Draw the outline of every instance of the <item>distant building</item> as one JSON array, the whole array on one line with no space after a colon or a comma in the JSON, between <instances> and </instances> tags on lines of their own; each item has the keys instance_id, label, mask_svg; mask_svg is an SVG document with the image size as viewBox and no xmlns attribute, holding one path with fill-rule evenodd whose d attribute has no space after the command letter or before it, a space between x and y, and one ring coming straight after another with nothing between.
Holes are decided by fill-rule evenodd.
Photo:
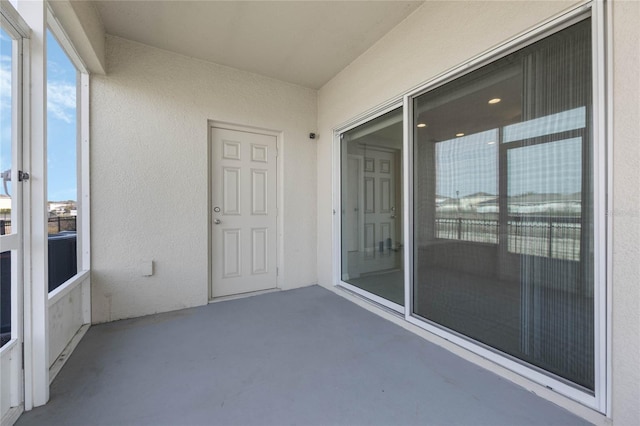
<instances>
[{"instance_id":1,"label":"distant building","mask_svg":"<svg viewBox=\"0 0 640 426\"><path fill-rule=\"evenodd\" d=\"M11 210L11 198L6 195L2 194L0 194L0 210Z\"/></svg>"},{"instance_id":2,"label":"distant building","mask_svg":"<svg viewBox=\"0 0 640 426\"><path fill-rule=\"evenodd\" d=\"M71 200L66 201L50 201L48 204L48 209L50 217L53 216L61 216L66 215L77 216L77 206L76 202Z\"/></svg>"}]
</instances>

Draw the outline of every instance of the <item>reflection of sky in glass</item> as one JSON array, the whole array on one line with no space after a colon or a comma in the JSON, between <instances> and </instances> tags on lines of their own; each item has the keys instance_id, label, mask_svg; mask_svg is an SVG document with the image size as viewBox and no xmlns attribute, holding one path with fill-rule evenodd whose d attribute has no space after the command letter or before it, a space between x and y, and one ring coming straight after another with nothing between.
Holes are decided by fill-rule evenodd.
<instances>
[{"instance_id":1,"label":"reflection of sky in glass","mask_svg":"<svg viewBox=\"0 0 640 426\"><path fill-rule=\"evenodd\" d=\"M11 92L12 72L12 40L8 34L2 29L0 29L0 171L4 171L11 168L11 108L12 96ZM1 193L4 193L4 189L2 189Z\"/></svg>"},{"instance_id":2,"label":"reflection of sky in glass","mask_svg":"<svg viewBox=\"0 0 640 426\"><path fill-rule=\"evenodd\" d=\"M582 147L581 137L554 142L508 149L508 197L527 193L550 194L570 194L580 192L582 187L581 179L582 169L581 151ZM481 192L494 195L498 193L498 158L497 129L436 143L436 187L437 195L453 198L462 197ZM566 130L584 127L584 107L553 115L547 120L538 119L512 126L507 126L511 135L526 138L551 134Z\"/></svg>"},{"instance_id":3,"label":"reflection of sky in glass","mask_svg":"<svg viewBox=\"0 0 640 426\"><path fill-rule=\"evenodd\" d=\"M77 200L76 155L76 84L77 72L74 66L51 33L47 30L47 134L48 197L49 201Z\"/></svg>"},{"instance_id":4,"label":"reflection of sky in glass","mask_svg":"<svg viewBox=\"0 0 640 426\"><path fill-rule=\"evenodd\" d=\"M582 171L581 150L582 141L580 137L560 141L511 149L508 152L508 197L529 193L550 194L568 194L580 192L582 187L581 180Z\"/></svg>"},{"instance_id":5,"label":"reflection of sky in glass","mask_svg":"<svg viewBox=\"0 0 640 426\"><path fill-rule=\"evenodd\" d=\"M581 129L586 126L586 107L581 107L570 110L515 124L504 127L503 135L505 143L515 141L568 131L570 130Z\"/></svg>"},{"instance_id":6,"label":"reflection of sky in glass","mask_svg":"<svg viewBox=\"0 0 640 426\"><path fill-rule=\"evenodd\" d=\"M497 129L487 131L442 142L436 143L436 195L454 198L458 196L461 197L480 192L491 194L498 194L498 158Z\"/></svg>"}]
</instances>

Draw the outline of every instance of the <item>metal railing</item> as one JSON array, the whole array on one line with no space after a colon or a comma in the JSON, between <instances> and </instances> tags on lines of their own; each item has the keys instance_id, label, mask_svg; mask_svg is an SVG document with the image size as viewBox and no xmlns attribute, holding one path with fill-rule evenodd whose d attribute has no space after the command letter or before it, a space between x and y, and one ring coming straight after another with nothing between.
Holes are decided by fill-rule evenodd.
<instances>
[{"instance_id":1,"label":"metal railing","mask_svg":"<svg viewBox=\"0 0 640 426\"><path fill-rule=\"evenodd\" d=\"M76 216L59 216L57 217L50 217L48 220L48 235L56 234L63 231L76 231ZM9 235L12 231L11 224L11 220L0 220L0 235Z\"/></svg>"},{"instance_id":2,"label":"metal railing","mask_svg":"<svg viewBox=\"0 0 640 426\"><path fill-rule=\"evenodd\" d=\"M544 217L520 216L510 216L506 226L508 252L569 260L579 260L581 239L581 217L550 216ZM498 220L492 219L443 218L436 218L435 238L495 244L499 243L500 224Z\"/></svg>"}]
</instances>

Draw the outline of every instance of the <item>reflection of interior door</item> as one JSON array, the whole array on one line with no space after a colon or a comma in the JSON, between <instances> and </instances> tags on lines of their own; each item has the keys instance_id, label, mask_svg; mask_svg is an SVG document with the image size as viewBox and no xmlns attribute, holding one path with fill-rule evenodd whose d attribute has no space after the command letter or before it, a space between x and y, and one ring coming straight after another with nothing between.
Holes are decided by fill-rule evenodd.
<instances>
[{"instance_id":1,"label":"reflection of interior door","mask_svg":"<svg viewBox=\"0 0 640 426\"><path fill-rule=\"evenodd\" d=\"M361 272L371 272L399 267L398 262L400 257L396 255L399 246L397 226L398 217L396 193L398 181L397 158L398 150L374 149L368 146L364 154L363 175L363 204L364 216L363 233L365 260L370 260L370 266L365 266Z\"/></svg>"},{"instance_id":2,"label":"reflection of interior door","mask_svg":"<svg viewBox=\"0 0 640 426\"><path fill-rule=\"evenodd\" d=\"M212 209L212 287L211 291L212 297L216 297L275 288L277 279L276 188L276 136L216 128L211 128Z\"/></svg>"}]
</instances>

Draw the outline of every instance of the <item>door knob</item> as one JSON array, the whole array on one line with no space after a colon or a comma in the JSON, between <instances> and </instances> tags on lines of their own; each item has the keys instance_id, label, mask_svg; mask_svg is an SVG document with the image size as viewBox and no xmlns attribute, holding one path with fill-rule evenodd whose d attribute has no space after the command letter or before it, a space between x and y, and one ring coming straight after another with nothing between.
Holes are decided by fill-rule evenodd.
<instances>
[{"instance_id":1,"label":"door knob","mask_svg":"<svg viewBox=\"0 0 640 426\"><path fill-rule=\"evenodd\" d=\"M221 220L219 219L215 219L214 222L214 224L221 224Z\"/></svg>"}]
</instances>

